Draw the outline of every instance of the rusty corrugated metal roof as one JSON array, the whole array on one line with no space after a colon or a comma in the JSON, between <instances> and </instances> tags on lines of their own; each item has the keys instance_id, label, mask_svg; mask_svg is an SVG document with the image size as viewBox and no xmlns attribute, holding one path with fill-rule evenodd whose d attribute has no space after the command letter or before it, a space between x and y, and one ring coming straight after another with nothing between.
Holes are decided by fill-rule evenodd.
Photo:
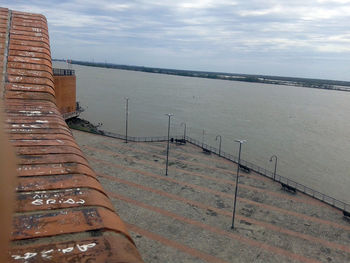
<instances>
[{"instance_id":1,"label":"rusty corrugated metal roof","mask_svg":"<svg viewBox=\"0 0 350 263\"><path fill-rule=\"evenodd\" d=\"M72 135L56 106L48 30L46 18L41 15L13 11L0 7L0 58L5 69L4 88L0 91L4 101L5 119L5 129L9 134L10 140L15 149L18 159L18 178L16 209L13 219L14 229L12 235L12 245L9 255L9 262L80 262L89 259L95 262L142 262L142 261L124 224L116 213L109 199Z\"/></svg>"}]
</instances>

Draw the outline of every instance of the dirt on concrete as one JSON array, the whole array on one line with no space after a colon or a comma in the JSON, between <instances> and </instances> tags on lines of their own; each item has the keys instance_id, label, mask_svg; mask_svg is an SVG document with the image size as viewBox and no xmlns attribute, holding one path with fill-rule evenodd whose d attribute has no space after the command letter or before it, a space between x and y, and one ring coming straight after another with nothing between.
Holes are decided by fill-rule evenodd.
<instances>
[{"instance_id":1,"label":"dirt on concrete","mask_svg":"<svg viewBox=\"0 0 350 263\"><path fill-rule=\"evenodd\" d=\"M294 194L284 191L280 184L255 173L240 173L234 231L231 227L236 173L236 165L215 155L205 155L199 148L188 143L184 145L171 144L169 158L169 175L165 176L166 143L126 143L120 140L73 130L74 136L84 152L91 165L96 171L103 186L108 191L118 213L130 227L132 235L145 261L152 262L350 262L350 223L346 221L340 211L317 200L298 192Z\"/></svg>"}]
</instances>

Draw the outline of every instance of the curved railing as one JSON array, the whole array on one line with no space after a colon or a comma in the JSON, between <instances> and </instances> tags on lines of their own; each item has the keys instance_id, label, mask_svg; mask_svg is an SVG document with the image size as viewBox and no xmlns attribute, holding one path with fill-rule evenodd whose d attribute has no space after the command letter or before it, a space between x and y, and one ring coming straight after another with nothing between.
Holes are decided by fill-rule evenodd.
<instances>
[{"instance_id":1,"label":"curved railing","mask_svg":"<svg viewBox=\"0 0 350 263\"><path fill-rule=\"evenodd\" d=\"M350 212L350 205L344 202L331 197L304 185L296 182L290 179L280 175L276 174L275 181L288 185L303 193L319 200L339 209L343 211ZM263 176L273 179L274 173L256 165L252 163L241 159L240 164ZM201 142L197 140L190 137L186 136L186 141L194 145L198 146L218 155L219 155L219 150L216 148ZM220 156L235 163L238 163L238 158L232 155L225 152L221 151Z\"/></svg>"},{"instance_id":2,"label":"curved railing","mask_svg":"<svg viewBox=\"0 0 350 263\"><path fill-rule=\"evenodd\" d=\"M295 181L280 175L276 174L275 177L275 181L279 182L294 188L299 191L307 195L319 200L343 211L350 212L350 205L342 201L336 199L304 185L296 182ZM208 151L235 163L238 163L238 158L228 153L221 151L219 155L219 150L216 148L201 142L186 135L185 140L194 145L204 149ZM259 174L269 178L273 180L274 176L273 172L247 161L241 159L240 164ZM163 142L168 140L167 136L149 137L138 137L128 136L128 141L137 142ZM116 134L116 133L99 130L98 134L114 138L125 140L125 135ZM171 138L176 139L184 139L184 136L171 136Z\"/></svg>"}]
</instances>

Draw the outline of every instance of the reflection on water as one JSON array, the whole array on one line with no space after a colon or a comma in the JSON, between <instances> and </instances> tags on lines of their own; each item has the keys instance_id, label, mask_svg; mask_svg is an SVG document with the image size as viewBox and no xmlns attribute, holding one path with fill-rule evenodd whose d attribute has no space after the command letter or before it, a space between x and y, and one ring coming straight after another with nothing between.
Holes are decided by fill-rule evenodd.
<instances>
[{"instance_id":1,"label":"reflection on water","mask_svg":"<svg viewBox=\"0 0 350 263\"><path fill-rule=\"evenodd\" d=\"M165 113L174 113L172 120L172 134L183 134L182 121L187 123L187 135L202 140L202 132L205 128L204 142L217 147L216 135L220 134L223 139L223 150L237 155L238 145L234 143L234 139L246 139L247 143L242 146L242 158L272 171L275 164L268 162L273 153L278 156L278 173L336 198L350 203L350 174L349 169L350 161L350 93L344 92L294 87L174 76L112 69L106 69L73 65L77 75L77 98L88 110L81 116L95 123L103 122L102 129L124 134L125 128L125 97L129 97L129 136L161 136L167 134L168 118ZM56 66L65 67L64 63L56 62Z\"/></svg>"}]
</instances>

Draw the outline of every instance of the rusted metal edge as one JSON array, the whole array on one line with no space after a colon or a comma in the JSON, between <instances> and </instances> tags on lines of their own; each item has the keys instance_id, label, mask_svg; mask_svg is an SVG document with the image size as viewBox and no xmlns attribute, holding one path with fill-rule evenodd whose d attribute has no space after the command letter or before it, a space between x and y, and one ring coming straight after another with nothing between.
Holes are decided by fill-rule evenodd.
<instances>
[{"instance_id":1,"label":"rusted metal edge","mask_svg":"<svg viewBox=\"0 0 350 263\"><path fill-rule=\"evenodd\" d=\"M72 146L67 146L63 145L65 146L34 146L16 147L15 151L17 155L33 155L52 154L75 154L87 160L87 159L80 149L77 148Z\"/></svg>"},{"instance_id":2,"label":"rusted metal edge","mask_svg":"<svg viewBox=\"0 0 350 263\"><path fill-rule=\"evenodd\" d=\"M37 57L29 56L18 54L11 54L14 52L17 53L15 52L20 52L20 50L13 50L9 49L9 55L11 56L24 57L33 58L45 60L51 63L52 63L51 59L48 58L43 56L41 57ZM29 52L33 53L33 51L26 51L24 52ZM13 52L11 52L12 50Z\"/></svg>"},{"instance_id":3,"label":"rusted metal edge","mask_svg":"<svg viewBox=\"0 0 350 263\"><path fill-rule=\"evenodd\" d=\"M49 191L60 191L66 189L79 188L83 188L92 189L100 192L109 198L105 191L102 187L98 179L88 175L75 173L69 174L61 174L57 175L55 174L51 175L19 177L18 182L16 189L17 193L26 192Z\"/></svg>"},{"instance_id":4,"label":"rusted metal edge","mask_svg":"<svg viewBox=\"0 0 350 263\"><path fill-rule=\"evenodd\" d=\"M18 56L25 57L36 58L45 59L50 62L51 62L51 58L49 55L42 52L31 51L25 50L16 49L12 49L10 45L9 51L9 55L12 56Z\"/></svg>"},{"instance_id":5,"label":"rusted metal edge","mask_svg":"<svg viewBox=\"0 0 350 263\"><path fill-rule=\"evenodd\" d=\"M5 129L6 132L9 132L13 134L30 134L28 133L37 134L70 134L71 136L71 132L63 129L55 128L34 129L26 128L18 128L20 129L14 128L16 129Z\"/></svg>"},{"instance_id":6,"label":"rusted metal edge","mask_svg":"<svg viewBox=\"0 0 350 263\"><path fill-rule=\"evenodd\" d=\"M38 48L46 50L48 53L49 51L51 56L50 48L45 46L40 45L35 42L34 43L31 41L20 40L12 39L10 44L10 48L12 46L25 46L29 48ZM40 51L43 52L45 51Z\"/></svg>"},{"instance_id":7,"label":"rusted metal edge","mask_svg":"<svg viewBox=\"0 0 350 263\"><path fill-rule=\"evenodd\" d=\"M29 62L24 62L26 63L20 62L15 62L9 61L7 66L16 69L27 69L40 70L44 70L51 73L53 76L52 70L52 66L50 66L42 64L42 65ZM12 41L11 40L10 47L11 48ZM25 45L24 43L23 45ZM34 47L35 49L35 46Z\"/></svg>"},{"instance_id":8,"label":"rusted metal edge","mask_svg":"<svg viewBox=\"0 0 350 263\"><path fill-rule=\"evenodd\" d=\"M29 36L40 37L44 37L48 40L49 40L49 36L46 33L42 32L28 31L20 29L16 29L13 27L12 26L11 32L12 34L19 35Z\"/></svg>"},{"instance_id":9,"label":"rusted metal edge","mask_svg":"<svg viewBox=\"0 0 350 263\"><path fill-rule=\"evenodd\" d=\"M55 102L55 96L49 91L45 91L45 89L44 87L44 91L31 91L31 92L23 90L18 90L6 89L7 86L5 87L6 91L6 93L5 97L9 99L21 99L26 100L30 99L43 100Z\"/></svg>"},{"instance_id":10,"label":"rusted metal edge","mask_svg":"<svg viewBox=\"0 0 350 263\"><path fill-rule=\"evenodd\" d=\"M33 191L25 192L18 192L16 200L16 213L31 212L45 212L45 210L53 210L71 208L78 207L99 206L104 207L114 212L116 212L110 200L105 193L101 193L101 192L95 189L89 188L84 187L84 188L73 187L71 188L67 188L56 190Z\"/></svg>"},{"instance_id":11,"label":"rusted metal edge","mask_svg":"<svg viewBox=\"0 0 350 263\"><path fill-rule=\"evenodd\" d=\"M20 35L11 35L11 39L16 40L23 40L33 42L39 43L45 45L49 48L50 48L49 43L49 41L45 40L47 39L36 37L32 37Z\"/></svg>"},{"instance_id":12,"label":"rusted metal edge","mask_svg":"<svg viewBox=\"0 0 350 263\"><path fill-rule=\"evenodd\" d=\"M28 117L24 115L21 115L17 117L8 117L5 121L5 123L12 124L33 124L46 123L50 123L61 124L61 126L66 128L64 124L64 121L62 117L47 115L35 115ZM21 116L23 119L23 121L21 121Z\"/></svg>"},{"instance_id":13,"label":"rusted metal edge","mask_svg":"<svg viewBox=\"0 0 350 263\"><path fill-rule=\"evenodd\" d=\"M11 72L9 73L12 75L22 76L33 77L47 78L51 79L53 76L52 72L47 71L42 69L38 69L20 68L14 68L9 66L7 70ZM10 51L11 53L11 50ZM25 75L26 74L28 75Z\"/></svg>"},{"instance_id":14,"label":"rusted metal edge","mask_svg":"<svg viewBox=\"0 0 350 263\"><path fill-rule=\"evenodd\" d=\"M5 85L7 90L15 91L19 91L36 92L44 92L49 93L53 95L55 95L54 89L53 88L49 86L47 87L40 85L30 85L22 84L6 83Z\"/></svg>"},{"instance_id":15,"label":"rusted metal edge","mask_svg":"<svg viewBox=\"0 0 350 263\"><path fill-rule=\"evenodd\" d=\"M29 57L23 57L19 56L9 55L8 57L8 61L10 62L14 62L25 63L37 65L44 65L49 67L53 67L52 66L51 62L44 59L39 58L37 59ZM11 42L13 41L11 38Z\"/></svg>"},{"instance_id":16,"label":"rusted metal edge","mask_svg":"<svg viewBox=\"0 0 350 263\"><path fill-rule=\"evenodd\" d=\"M18 11L13 11L14 17L19 18L25 19L32 20L36 22L38 21L40 22L47 23L47 19L43 15L35 13L30 13Z\"/></svg>"},{"instance_id":17,"label":"rusted metal edge","mask_svg":"<svg viewBox=\"0 0 350 263\"><path fill-rule=\"evenodd\" d=\"M38 111L38 110L42 111L46 111L46 112L51 114L54 112L59 112L55 104L51 102L47 101L48 102L39 102L34 100L30 102L26 101L26 102L21 101L23 100L12 100L9 102L5 100L4 103L9 109L5 112L14 113L20 113L23 111ZM22 106L20 110L15 105ZM16 109L18 110L14 110L13 107Z\"/></svg>"},{"instance_id":18,"label":"rusted metal edge","mask_svg":"<svg viewBox=\"0 0 350 263\"><path fill-rule=\"evenodd\" d=\"M28 19L24 19L16 17L14 20L16 23L16 25L24 27L33 28L33 24L34 22L28 22ZM43 30L48 30L48 28L46 24L44 22L40 21L39 22L35 22L35 26L36 28L45 29Z\"/></svg>"},{"instance_id":19,"label":"rusted metal edge","mask_svg":"<svg viewBox=\"0 0 350 263\"><path fill-rule=\"evenodd\" d=\"M46 211L42 213L25 214L15 215L13 220L14 225L18 226L12 234L11 240L31 239L33 238L53 236L58 236L62 234L66 234L82 232L94 230L111 231L124 235L133 244L135 244L127 230L125 225L117 214L103 207L79 207L77 208L63 209L51 211ZM30 224L30 228L26 227Z\"/></svg>"},{"instance_id":20,"label":"rusted metal edge","mask_svg":"<svg viewBox=\"0 0 350 263\"><path fill-rule=\"evenodd\" d=\"M22 26L14 25L12 28L15 30L20 30L25 32L36 33L43 33L49 36L48 33L47 33L43 31L40 30L44 29L46 31L47 31L47 28L36 27L38 26L34 25L36 26L29 26L31 27L26 26Z\"/></svg>"},{"instance_id":21,"label":"rusted metal edge","mask_svg":"<svg viewBox=\"0 0 350 263\"><path fill-rule=\"evenodd\" d=\"M10 49L14 50L27 51L33 51L39 53L45 54L49 56L51 56L51 54L46 48L40 47L36 47L26 46L15 44L10 45Z\"/></svg>"},{"instance_id":22,"label":"rusted metal edge","mask_svg":"<svg viewBox=\"0 0 350 263\"><path fill-rule=\"evenodd\" d=\"M109 262L120 263L131 262L136 263L143 262L135 246L129 243L128 239L122 235L112 232L107 232L95 231L93 236L90 232L85 233L66 235L62 235L62 240L53 240L49 237L38 240L30 240L29 242L21 241L21 244L12 246L8 259L8 262L12 263L24 261L26 257L33 262L43 263L44 262L59 262L63 263L78 262Z\"/></svg>"},{"instance_id":23,"label":"rusted metal edge","mask_svg":"<svg viewBox=\"0 0 350 263\"><path fill-rule=\"evenodd\" d=\"M5 90L5 84L7 81L7 67L8 55L10 38L10 34L12 17L12 11L10 10L8 10L7 27L6 33L5 48L4 53L3 72L3 79L1 80L0 95L2 100L4 98Z\"/></svg>"},{"instance_id":24,"label":"rusted metal edge","mask_svg":"<svg viewBox=\"0 0 350 263\"><path fill-rule=\"evenodd\" d=\"M54 84L53 79L46 77L38 77L40 76L34 77L29 75L29 76L22 75L18 75L11 73L7 72L8 83L23 84L31 85L32 84L46 86L44 85L54 88ZM9 67L8 70L10 69Z\"/></svg>"},{"instance_id":25,"label":"rusted metal edge","mask_svg":"<svg viewBox=\"0 0 350 263\"><path fill-rule=\"evenodd\" d=\"M73 137L69 134L61 134L57 135L51 134L9 134L9 139L12 141L32 140L64 140L74 142L72 143L76 144L76 142Z\"/></svg>"},{"instance_id":26,"label":"rusted metal edge","mask_svg":"<svg viewBox=\"0 0 350 263\"><path fill-rule=\"evenodd\" d=\"M18 129L23 128L36 129L40 129L45 128L43 129L52 128L60 128L64 130L68 130L70 129L60 124L54 123L50 123L47 125L35 123L36 124L10 124L6 123L5 126L6 129Z\"/></svg>"},{"instance_id":27,"label":"rusted metal edge","mask_svg":"<svg viewBox=\"0 0 350 263\"><path fill-rule=\"evenodd\" d=\"M21 71L25 71L26 70L30 72L35 72L35 71L37 72L46 73L50 75L52 77L54 76L52 71L46 70L41 68L35 69L31 68L27 68L21 67L23 68L18 68L11 66L9 66L10 69L14 71L17 70L21 72ZM42 54L44 54L43 52Z\"/></svg>"},{"instance_id":28,"label":"rusted metal edge","mask_svg":"<svg viewBox=\"0 0 350 263\"><path fill-rule=\"evenodd\" d=\"M21 165L17 168L17 173L19 177L44 177L54 175L60 176L63 175L70 175L74 174L87 176L93 178L98 182L97 185L101 186L96 175L91 168L77 163L72 162L70 163L61 163L43 164Z\"/></svg>"},{"instance_id":29,"label":"rusted metal edge","mask_svg":"<svg viewBox=\"0 0 350 263\"><path fill-rule=\"evenodd\" d=\"M89 168L89 165L86 159L81 157L77 155L68 153L62 154L58 153L60 154L42 154L32 155L28 154L24 155L19 155L18 158L18 165L25 165L46 164L53 164L58 163L58 162L63 164L66 163L75 163L83 165Z\"/></svg>"},{"instance_id":30,"label":"rusted metal edge","mask_svg":"<svg viewBox=\"0 0 350 263\"><path fill-rule=\"evenodd\" d=\"M51 113L45 114L37 114L30 116L26 116L26 115L22 113L18 113L18 115L14 116L8 116L5 122L5 123L22 123L20 124L29 123L33 124L38 123L46 123L50 122L55 123L62 124L62 126L65 126L64 123L63 117L56 114L49 114ZM23 121L21 122L21 119L22 117ZM33 118L34 116L34 120Z\"/></svg>"},{"instance_id":31,"label":"rusted metal edge","mask_svg":"<svg viewBox=\"0 0 350 263\"><path fill-rule=\"evenodd\" d=\"M5 94L5 98L8 99L19 99L28 100L35 99L39 100L50 101L55 102L56 101L54 96L52 94L45 92L33 92L19 91L15 91L7 90Z\"/></svg>"}]
</instances>

